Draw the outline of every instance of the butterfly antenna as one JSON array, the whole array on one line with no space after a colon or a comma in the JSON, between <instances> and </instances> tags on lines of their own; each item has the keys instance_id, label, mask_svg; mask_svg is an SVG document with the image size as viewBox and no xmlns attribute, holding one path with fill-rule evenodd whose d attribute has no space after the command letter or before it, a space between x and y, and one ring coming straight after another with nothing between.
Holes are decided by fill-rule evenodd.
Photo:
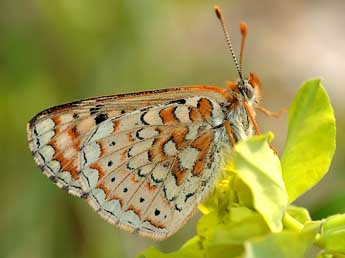
<instances>
[{"instance_id":1,"label":"butterfly antenna","mask_svg":"<svg viewBox=\"0 0 345 258\"><path fill-rule=\"evenodd\" d=\"M245 22L241 22L240 25L240 30L242 38L241 39L240 57L240 68L242 72L243 70L242 71L243 68L243 55L245 43L247 35L247 24Z\"/></svg>"},{"instance_id":2,"label":"butterfly antenna","mask_svg":"<svg viewBox=\"0 0 345 258\"><path fill-rule=\"evenodd\" d=\"M231 39L224 21L223 15L219 6L215 5L214 8L215 12L217 16L220 21L225 37L230 51L234 61L236 68L241 80L243 81L242 71L232 47Z\"/></svg>"}]
</instances>

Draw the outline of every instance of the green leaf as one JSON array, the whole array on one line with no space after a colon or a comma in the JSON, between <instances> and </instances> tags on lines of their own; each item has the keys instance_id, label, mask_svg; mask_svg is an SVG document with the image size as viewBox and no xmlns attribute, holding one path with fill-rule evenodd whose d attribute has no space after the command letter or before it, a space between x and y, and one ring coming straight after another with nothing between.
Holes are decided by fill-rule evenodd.
<instances>
[{"instance_id":1,"label":"green leaf","mask_svg":"<svg viewBox=\"0 0 345 258\"><path fill-rule=\"evenodd\" d=\"M226 169L236 174L237 176L247 187L243 187L243 184L238 183L234 186L239 196L239 200L248 207L252 207L260 213L272 232L278 232L282 230L282 218L287 205L287 194L283 180L279 159L269 146L268 141L272 136L271 134L267 135L254 136L244 141L239 142L235 147L232 157L232 161Z\"/></svg>"},{"instance_id":2,"label":"green leaf","mask_svg":"<svg viewBox=\"0 0 345 258\"><path fill-rule=\"evenodd\" d=\"M265 222L259 213L244 207L235 207L231 208L227 217L218 217L215 212L205 215L199 220L197 230L201 240L202 240L202 245L205 251L206 257L211 257L224 258L240 256L244 250L244 241L257 236L261 236L269 232L270 232Z\"/></svg>"},{"instance_id":3,"label":"green leaf","mask_svg":"<svg viewBox=\"0 0 345 258\"><path fill-rule=\"evenodd\" d=\"M219 220L219 218L217 212L211 212L207 214L202 216L199 220L197 226L197 233L200 237L202 241L208 240L213 235L215 230L218 225L219 224L223 222Z\"/></svg>"},{"instance_id":4,"label":"green leaf","mask_svg":"<svg viewBox=\"0 0 345 258\"><path fill-rule=\"evenodd\" d=\"M306 82L302 85L289 109L288 118L288 135L284 151L281 160L284 181L289 195L289 202L291 202L315 185L328 171L335 149L335 119L332 107L326 92L319 79L314 79Z\"/></svg>"},{"instance_id":5,"label":"green leaf","mask_svg":"<svg viewBox=\"0 0 345 258\"><path fill-rule=\"evenodd\" d=\"M254 237L261 236L270 232L265 222L260 214L247 208L243 207L239 207L231 209L230 213L234 213L230 218L229 222L223 225L216 228L213 235L209 240L209 245L222 244L230 244L243 245L244 241Z\"/></svg>"},{"instance_id":6,"label":"green leaf","mask_svg":"<svg viewBox=\"0 0 345 258\"><path fill-rule=\"evenodd\" d=\"M139 258L200 258L204 257L203 251L200 245L200 241L199 237L194 237L185 243L178 251L166 254L161 252L155 248L153 247L148 248L147 250L141 253L136 257Z\"/></svg>"},{"instance_id":7,"label":"green leaf","mask_svg":"<svg viewBox=\"0 0 345 258\"><path fill-rule=\"evenodd\" d=\"M316 222L308 222L304 228L301 232L287 232L273 233L263 237L251 240L246 242L245 247L245 253L244 258L265 258L269 257L280 258L303 258L308 250L311 246L320 227L320 223Z\"/></svg>"},{"instance_id":8,"label":"green leaf","mask_svg":"<svg viewBox=\"0 0 345 258\"><path fill-rule=\"evenodd\" d=\"M149 247L148 249L138 255L137 258L165 258L170 257L166 254L162 253L154 247Z\"/></svg>"},{"instance_id":9,"label":"green leaf","mask_svg":"<svg viewBox=\"0 0 345 258\"><path fill-rule=\"evenodd\" d=\"M311 221L311 218L307 209L305 208L292 205L289 205L287 211L287 213L299 222L303 224L304 224L308 221Z\"/></svg>"},{"instance_id":10,"label":"green leaf","mask_svg":"<svg viewBox=\"0 0 345 258\"><path fill-rule=\"evenodd\" d=\"M285 214L284 215L283 220L284 230L295 231L299 232L303 227L305 223L306 223L311 220L308 210L302 207L298 207L293 205L289 205L287 210Z\"/></svg>"},{"instance_id":11,"label":"green leaf","mask_svg":"<svg viewBox=\"0 0 345 258\"><path fill-rule=\"evenodd\" d=\"M345 254L335 253L329 253L323 250L324 251L322 251L318 254L317 258L345 258Z\"/></svg>"},{"instance_id":12,"label":"green leaf","mask_svg":"<svg viewBox=\"0 0 345 258\"><path fill-rule=\"evenodd\" d=\"M327 218L324 223L322 227L322 231L321 236L319 240L319 244L325 249L332 252L337 252L345 254L345 214L337 214L339 215L334 215Z\"/></svg>"}]
</instances>

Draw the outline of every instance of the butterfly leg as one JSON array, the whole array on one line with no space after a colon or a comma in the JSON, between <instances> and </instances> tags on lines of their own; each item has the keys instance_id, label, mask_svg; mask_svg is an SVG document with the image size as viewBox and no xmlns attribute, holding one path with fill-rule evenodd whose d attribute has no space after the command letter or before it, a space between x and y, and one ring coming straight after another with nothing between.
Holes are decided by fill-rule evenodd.
<instances>
[{"instance_id":1,"label":"butterfly leg","mask_svg":"<svg viewBox=\"0 0 345 258\"><path fill-rule=\"evenodd\" d=\"M255 119L254 113L252 107L247 104L249 103L245 102L244 101L244 106L251 121L252 121L255 131L257 135L261 134L261 132ZM269 144L270 148L274 151L275 154L278 154L278 152L276 148L271 144ZM269 110L264 109L267 111Z\"/></svg>"},{"instance_id":2,"label":"butterfly leg","mask_svg":"<svg viewBox=\"0 0 345 258\"><path fill-rule=\"evenodd\" d=\"M269 110L262 106L258 105L257 107L256 105L256 109L268 116L278 118L284 113L288 111L286 110L288 109L284 108L277 112L273 112Z\"/></svg>"},{"instance_id":3,"label":"butterfly leg","mask_svg":"<svg viewBox=\"0 0 345 258\"><path fill-rule=\"evenodd\" d=\"M224 125L225 128L229 139L232 146L234 146L236 142L235 141L234 134L233 136L232 130L230 124L231 123L227 120L225 120Z\"/></svg>"},{"instance_id":4,"label":"butterfly leg","mask_svg":"<svg viewBox=\"0 0 345 258\"><path fill-rule=\"evenodd\" d=\"M244 102L244 106L249 117L253 125L255 132L257 135L261 134L261 132L257 123L255 119L255 115L252 107L250 106L249 105L245 100Z\"/></svg>"}]
</instances>

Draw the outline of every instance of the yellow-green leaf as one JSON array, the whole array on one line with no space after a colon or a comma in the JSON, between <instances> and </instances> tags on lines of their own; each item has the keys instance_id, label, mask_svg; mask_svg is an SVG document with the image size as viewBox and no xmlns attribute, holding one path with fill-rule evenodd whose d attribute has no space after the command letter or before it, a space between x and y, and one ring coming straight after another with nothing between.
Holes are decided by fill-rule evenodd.
<instances>
[{"instance_id":1,"label":"yellow-green leaf","mask_svg":"<svg viewBox=\"0 0 345 258\"><path fill-rule=\"evenodd\" d=\"M318 254L317 258L345 258L345 254L335 253L329 253L323 250L324 251L322 251Z\"/></svg>"},{"instance_id":2,"label":"yellow-green leaf","mask_svg":"<svg viewBox=\"0 0 345 258\"><path fill-rule=\"evenodd\" d=\"M319 242L321 246L325 249L330 252L337 252L341 253L345 255L345 214L338 214L329 217L326 219L322 227L322 231L321 236Z\"/></svg>"},{"instance_id":3,"label":"yellow-green leaf","mask_svg":"<svg viewBox=\"0 0 345 258\"><path fill-rule=\"evenodd\" d=\"M153 247L151 247L146 250L138 255L137 258L202 258L204 257L202 248L200 245L200 241L199 237L196 236L191 239L184 244L178 251L170 253L163 253Z\"/></svg>"},{"instance_id":4,"label":"yellow-green leaf","mask_svg":"<svg viewBox=\"0 0 345 258\"><path fill-rule=\"evenodd\" d=\"M307 209L305 208L292 205L289 205L287 211L287 213L299 222L303 224L307 222L307 221L311 221L311 218Z\"/></svg>"},{"instance_id":5,"label":"yellow-green leaf","mask_svg":"<svg viewBox=\"0 0 345 258\"><path fill-rule=\"evenodd\" d=\"M268 141L272 135L266 135L254 136L237 144L234 149L231 164L226 168L236 175L247 187L242 187L242 183L235 185L240 200L248 207L252 207L260 213L272 232L279 232L282 228L282 218L287 205L287 194L283 180L279 159L269 146ZM249 190L251 194L248 194L248 188ZM247 203L252 201L252 204Z\"/></svg>"},{"instance_id":6,"label":"yellow-green leaf","mask_svg":"<svg viewBox=\"0 0 345 258\"><path fill-rule=\"evenodd\" d=\"M246 242L245 247L245 253L244 258L265 258L269 257L280 258L304 258L306 253L311 246L313 242L320 227L320 223L316 222L309 222L301 232L286 232L274 233L267 235L264 237L254 239Z\"/></svg>"},{"instance_id":7,"label":"yellow-green leaf","mask_svg":"<svg viewBox=\"0 0 345 258\"><path fill-rule=\"evenodd\" d=\"M199 220L198 227L198 232L199 236L202 241L202 245L205 251L206 257L215 257L220 258L237 257L243 254L244 248L244 242L247 240L257 236L261 236L270 232L265 222L259 213L245 207L234 207L230 209L228 216L219 218L215 212L205 215Z\"/></svg>"},{"instance_id":8,"label":"yellow-green leaf","mask_svg":"<svg viewBox=\"0 0 345 258\"><path fill-rule=\"evenodd\" d=\"M335 119L332 107L326 92L319 79L315 79L306 82L302 85L289 109L288 120L288 134L284 151L282 155L281 160L284 181L289 195L289 202L293 201L298 197L316 184L327 173L335 150Z\"/></svg>"}]
</instances>

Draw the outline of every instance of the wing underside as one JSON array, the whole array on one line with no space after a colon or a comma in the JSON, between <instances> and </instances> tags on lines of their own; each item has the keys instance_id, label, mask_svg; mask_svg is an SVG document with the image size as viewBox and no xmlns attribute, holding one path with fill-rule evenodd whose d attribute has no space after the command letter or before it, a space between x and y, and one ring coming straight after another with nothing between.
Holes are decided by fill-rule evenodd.
<instances>
[{"instance_id":1,"label":"wing underside","mask_svg":"<svg viewBox=\"0 0 345 258\"><path fill-rule=\"evenodd\" d=\"M219 163L219 141L224 129L218 126L226 119L222 109L223 103L229 103L229 97L221 89L210 86L195 86L182 88L96 98L59 106L42 112L32 119L28 126L29 145L36 161L45 175L60 187L65 189L71 194L86 198L88 202L103 218L125 230L155 239L164 239L178 230L190 217L195 208L208 192L216 176L215 172Z\"/></svg>"}]
</instances>

